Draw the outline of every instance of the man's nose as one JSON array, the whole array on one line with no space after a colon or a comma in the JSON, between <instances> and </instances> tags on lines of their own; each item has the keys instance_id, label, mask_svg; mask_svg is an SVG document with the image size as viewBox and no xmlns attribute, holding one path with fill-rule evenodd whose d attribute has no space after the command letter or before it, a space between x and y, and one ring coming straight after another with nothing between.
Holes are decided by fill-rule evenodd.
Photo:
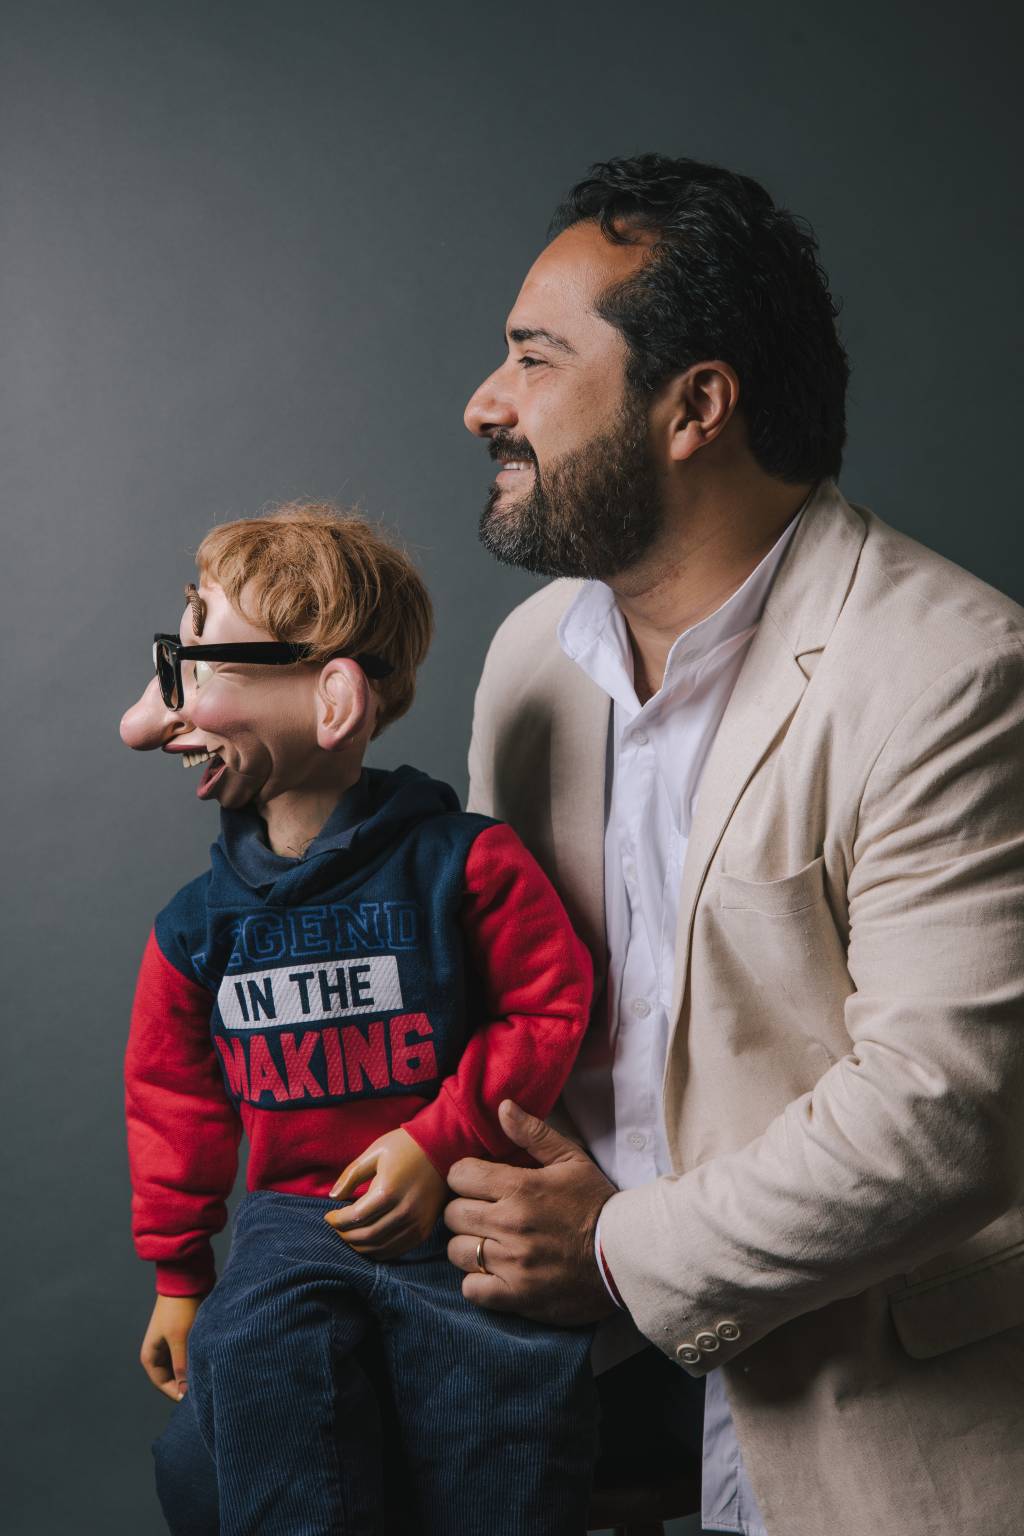
<instances>
[{"instance_id":1,"label":"man's nose","mask_svg":"<svg viewBox=\"0 0 1024 1536\"><path fill-rule=\"evenodd\" d=\"M188 726L181 712L169 709L162 699L158 678L153 677L140 697L124 714L120 723L120 735L123 742L133 750L153 750L161 747Z\"/></svg>"},{"instance_id":2,"label":"man's nose","mask_svg":"<svg viewBox=\"0 0 1024 1536\"><path fill-rule=\"evenodd\" d=\"M464 424L471 433L479 437L488 437L497 429L511 430L518 424L518 414L507 390L502 387L500 376L503 370L498 369L481 384L470 399L464 413Z\"/></svg>"}]
</instances>

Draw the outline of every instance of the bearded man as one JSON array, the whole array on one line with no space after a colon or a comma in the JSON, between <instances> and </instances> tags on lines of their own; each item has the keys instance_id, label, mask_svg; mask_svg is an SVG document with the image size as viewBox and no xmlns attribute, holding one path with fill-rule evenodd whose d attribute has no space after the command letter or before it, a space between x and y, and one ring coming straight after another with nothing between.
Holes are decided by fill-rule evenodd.
<instances>
[{"instance_id":1,"label":"bearded man","mask_svg":"<svg viewBox=\"0 0 1024 1536\"><path fill-rule=\"evenodd\" d=\"M604 995L565 1098L579 1142L505 1105L505 1129L542 1164L531 1171L467 1160L451 1170L450 1255L476 1303L569 1323L617 1314L605 1350L633 1356L613 1369L620 1424L666 1416L681 1450L703 1433L703 1526L755 1536L956 1536L1018 1532L1024 1492L1024 771L1024 614L1015 604L845 500L839 491L847 365L813 235L748 178L689 161L649 156L597 166L565 202L507 320L508 356L471 398L465 420L500 465L480 533L498 559L557 578L522 604L497 631L478 691L471 756L471 807L511 822L551 876L605 979Z\"/></svg>"}]
</instances>

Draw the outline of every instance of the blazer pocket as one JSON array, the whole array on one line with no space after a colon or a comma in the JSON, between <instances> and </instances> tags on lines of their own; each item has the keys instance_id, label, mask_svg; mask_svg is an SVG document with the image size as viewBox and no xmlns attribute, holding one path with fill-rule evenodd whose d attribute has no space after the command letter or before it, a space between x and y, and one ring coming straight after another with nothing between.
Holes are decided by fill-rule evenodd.
<instances>
[{"instance_id":1,"label":"blazer pocket","mask_svg":"<svg viewBox=\"0 0 1024 1536\"><path fill-rule=\"evenodd\" d=\"M1024 1325L1024 1212L1016 1208L961 1249L948 1269L919 1279L908 1277L889 1286L889 1311L902 1347L913 1358L926 1359L987 1338L1011 1328ZM941 1260L927 1267L931 1271ZM967 1262L955 1263L958 1256Z\"/></svg>"},{"instance_id":2,"label":"blazer pocket","mask_svg":"<svg viewBox=\"0 0 1024 1536\"><path fill-rule=\"evenodd\" d=\"M723 873L718 874L719 907L724 910L743 911L755 911L767 916L782 916L799 912L815 905L824 899L824 856L819 856L798 871L781 879L767 882L754 881Z\"/></svg>"}]
</instances>

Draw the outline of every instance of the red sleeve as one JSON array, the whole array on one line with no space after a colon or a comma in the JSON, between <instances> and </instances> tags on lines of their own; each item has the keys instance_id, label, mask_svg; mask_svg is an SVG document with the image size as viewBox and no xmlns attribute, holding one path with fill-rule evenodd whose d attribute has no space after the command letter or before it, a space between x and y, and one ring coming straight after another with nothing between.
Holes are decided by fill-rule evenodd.
<instances>
[{"instance_id":1,"label":"red sleeve","mask_svg":"<svg viewBox=\"0 0 1024 1536\"><path fill-rule=\"evenodd\" d=\"M210 1236L225 1226L227 1197L236 1177L240 1121L226 1095L209 1036L212 994L183 975L168 961L151 934L140 966L126 1058L126 1112L132 1188L132 1229L139 1258L156 1261L158 1292L167 1295L201 1295L211 1288L215 1278Z\"/></svg>"},{"instance_id":2,"label":"red sleeve","mask_svg":"<svg viewBox=\"0 0 1024 1536\"><path fill-rule=\"evenodd\" d=\"M513 831L504 824L487 827L473 842L465 865L465 896L461 915L468 961L481 980L484 1016L470 1036L456 1072L443 1081L438 1095L404 1126L443 1175L460 1156L491 1156L522 1161L522 1154L501 1132L496 1111L503 1098L511 1098L534 1115L547 1116L561 1092L586 1031L592 991L592 967L588 951L575 933L553 886Z\"/></svg>"}]
</instances>

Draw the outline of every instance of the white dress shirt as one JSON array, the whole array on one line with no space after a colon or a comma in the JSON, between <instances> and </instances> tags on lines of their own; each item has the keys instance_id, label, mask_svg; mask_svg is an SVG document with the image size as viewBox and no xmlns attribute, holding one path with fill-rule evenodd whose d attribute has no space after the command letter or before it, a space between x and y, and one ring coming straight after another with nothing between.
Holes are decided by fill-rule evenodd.
<instances>
[{"instance_id":1,"label":"white dress shirt","mask_svg":"<svg viewBox=\"0 0 1024 1536\"><path fill-rule=\"evenodd\" d=\"M660 689L641 706L634 687L632 654L623 617L611 590L603 582L586 582L565 614L557 632L562 650L612 699L606 781L605 902L608 951L608 1040L582 1052L563 1095L565 1103L596 1162L619 1189L637 1187L671 1171L662 1113L662 1083L668 1044L679 896L683 866L702 771L778 567L798 522L795 517L745 583L715 612L679 636L672 645ZM745 1472L723 1384L717 1371L707 1374L702 1479L702 1522L705 1528L765 1536L764 1526ZM646 1343L636 1331L626 1344L619 1342L595 1351L595 1369L605 1368Z\"/></svg>"}]
</instances>

